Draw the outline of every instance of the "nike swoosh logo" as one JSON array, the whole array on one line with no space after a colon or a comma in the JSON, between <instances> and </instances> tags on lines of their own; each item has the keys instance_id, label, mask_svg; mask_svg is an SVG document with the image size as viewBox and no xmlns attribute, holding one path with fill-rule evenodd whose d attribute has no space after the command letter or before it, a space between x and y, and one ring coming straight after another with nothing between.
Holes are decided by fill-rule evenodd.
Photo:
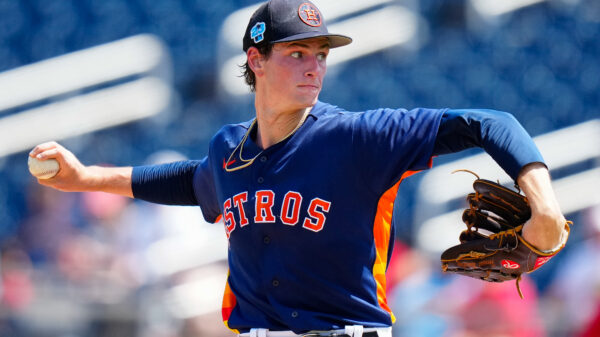
<instances>
[{"instance_id":1,"label":"nike swoosh logo","mask_svg":"<svg viewBox=\"0 0 600 337\"><path fill-rule=\"evenodd\" d=\"M223 158L223 169L225 169L236 162L236 159L232 159L228 162L227 163L225 158Z\"/></svg>"}]
</instances>

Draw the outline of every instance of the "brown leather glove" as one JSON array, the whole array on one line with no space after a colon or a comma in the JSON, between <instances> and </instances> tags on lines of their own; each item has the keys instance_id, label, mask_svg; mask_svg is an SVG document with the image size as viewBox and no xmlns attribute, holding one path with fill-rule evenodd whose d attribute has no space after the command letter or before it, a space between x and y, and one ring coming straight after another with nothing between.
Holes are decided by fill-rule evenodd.
<instances>
[{"instance_id":1,"label":"brown leather glove","mask_svg":"<svg viewBox=\"0 0 600 337\"><path fill-rule=\"evenodd\" d=\"M459 239L461 243L444 251L441 256L442 270L448 273L455 273L492 282L502 282L508 280L515 280L519 294L523 298L519 285L521 274L531 272L539 268L559 252L565 245L568 235L560 246L551 251L540 251L525 240L521 234L523 224L532 216L526 197L499 184L479 178L472 184L476 193L471 193L466 197L470 207L463 212L462 220L466 223L467 229L461 233ZM571 222L567 221L565 227L568 233Z\"/></svg>"}]
</instances>

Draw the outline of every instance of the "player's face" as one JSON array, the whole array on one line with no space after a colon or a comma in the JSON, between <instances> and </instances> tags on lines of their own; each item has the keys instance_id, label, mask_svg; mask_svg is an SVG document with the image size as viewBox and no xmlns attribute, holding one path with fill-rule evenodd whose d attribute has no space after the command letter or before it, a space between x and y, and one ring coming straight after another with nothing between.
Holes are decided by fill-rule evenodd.
<instances>
[{"instance_id":1,"label":"player's face","mask_svg":"<svg viewBox=\"0 0 600 337\"><path fill-rule=\"evenodd\" d=\"M278 43L274 45L271 56L265 61L264 84L265 93L269 102L284 104L290 108L304 108L314 105L317 101L326 71L326 59L329 52L329 41L325 38L310 39L285 43Z\"/></svg>"}]
</instances>

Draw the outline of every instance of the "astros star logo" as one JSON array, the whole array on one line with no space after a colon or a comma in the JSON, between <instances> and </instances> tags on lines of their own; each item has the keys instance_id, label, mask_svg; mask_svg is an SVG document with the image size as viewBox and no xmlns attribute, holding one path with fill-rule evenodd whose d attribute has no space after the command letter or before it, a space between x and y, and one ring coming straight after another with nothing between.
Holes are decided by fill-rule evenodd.
<instances>
[{"instance_id":1,"label":"astros star logo","mask_svg":"<svg viewBox=\"0 0 600 337\"><path fill-rule=\"evenodd\" d=\"M309 3L302 3L298 9L298 13L301 20L306 24L313 27L319 27L322 23L322 19L320 11L313 5Z\"/></svg>"}]
</instances>

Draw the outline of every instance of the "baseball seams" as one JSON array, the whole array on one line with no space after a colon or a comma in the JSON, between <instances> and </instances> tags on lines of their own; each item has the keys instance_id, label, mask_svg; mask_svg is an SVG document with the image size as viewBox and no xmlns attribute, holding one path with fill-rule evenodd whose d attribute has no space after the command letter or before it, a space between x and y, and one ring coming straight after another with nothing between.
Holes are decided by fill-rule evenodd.
<instances>
[{"instance_id":1,"label":"baseball seams","mask_svg":"<svg viewBox=\"0 0 600 337\"><path fill-rule=\"evenodd\" d=\"M58 172L60 168L57 160L53 158L42 161L35 158L28 156L28 166L30 173L34 176L39 179L49 179L55 176Z\"/></svg>"}]
</instances>

